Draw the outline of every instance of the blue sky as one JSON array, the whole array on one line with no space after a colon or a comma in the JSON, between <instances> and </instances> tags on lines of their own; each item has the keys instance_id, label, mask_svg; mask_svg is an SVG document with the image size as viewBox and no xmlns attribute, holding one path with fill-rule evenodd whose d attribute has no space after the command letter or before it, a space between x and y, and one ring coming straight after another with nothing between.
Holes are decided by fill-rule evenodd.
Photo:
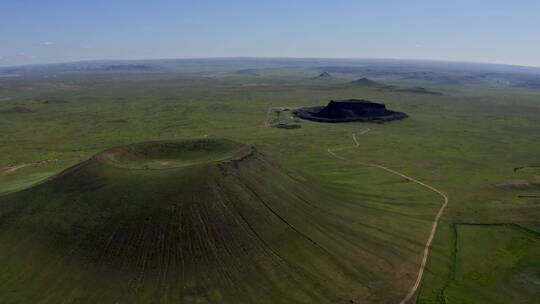
<instances>
[{"instance_id":1,"label":"blue sky","mask_svg":"<svg viewBox=\"0 0 540 304\"><path fill-rule=\"evenodd\" d=\"M152 1L122 0L0 0L0 66L23 64L103 59L184 58L248 56L257 57L336 57L433 59L460 61L487 62L540 66L540 0L467 0L440 1L436 0L368 0L320 1L316 0L228 1L208 1L158 0Z\"/></svg>"}]
</instances>

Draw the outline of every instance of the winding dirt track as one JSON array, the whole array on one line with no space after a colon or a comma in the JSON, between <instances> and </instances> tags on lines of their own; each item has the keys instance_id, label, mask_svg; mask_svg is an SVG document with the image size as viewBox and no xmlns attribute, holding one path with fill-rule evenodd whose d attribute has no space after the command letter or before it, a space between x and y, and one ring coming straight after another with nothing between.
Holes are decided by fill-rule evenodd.
<instances>
[{"instance_id":1,"label":"winding dirt track","mask_svg":"<svg viewBox=\"0 0 540 304\"><path fill-rule=\"evenodd\" d=\"M436 233L439 221L449 201L448 197L440 190L416 179L394 170L378 164L368 163L355 161L351 161L346 158L336 154L335 152L358 147L360 145L356 138L356 134L351 134L355 145L333 149L328 148L328 153L338 159L348 161L365 166L378 168L411 181L428 189L440 195L443 199L443 203L435 217L432 226L430 234L425 244L422 261L414 284L409 292L400 302L400 304L405 304L414 296L421 282L431 247L431 244ZM371 130L367 129L359 133L361 135L365 134Z\"/></svg>"}]
</instances>

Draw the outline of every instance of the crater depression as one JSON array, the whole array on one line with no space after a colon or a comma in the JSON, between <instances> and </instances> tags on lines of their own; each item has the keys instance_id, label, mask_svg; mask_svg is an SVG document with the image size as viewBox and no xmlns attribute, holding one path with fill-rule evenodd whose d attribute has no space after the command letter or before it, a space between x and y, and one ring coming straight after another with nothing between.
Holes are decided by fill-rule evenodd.
<instances>
[{"instance_id":1,"label":"crater depression","mask_svg":"<svg viewBox=\"0 0 540 304\"><path fill-rule=\"evenodd\" d=\"M130 169L162 169L184 167L198 164L213 163L224 161L230 159L239 158L249 153L250 147L236 142L225 140L191 140L193 141L173 142L164 141L160 142L138 143L126 146L109 149L93 157L99 161L115 167Z\"/></svg>"}]
</instances>

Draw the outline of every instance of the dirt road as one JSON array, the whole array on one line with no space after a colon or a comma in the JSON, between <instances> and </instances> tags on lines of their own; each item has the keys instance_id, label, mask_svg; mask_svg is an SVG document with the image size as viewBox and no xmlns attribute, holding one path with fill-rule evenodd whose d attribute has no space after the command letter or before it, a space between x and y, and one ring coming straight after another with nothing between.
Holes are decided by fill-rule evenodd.
<instances>
[{"instance_id":1,"label":"dirt road","mask_svg":"<svg viewBox=\"0 0 540 304\"><path fill-rule=\"evenodd\" d=\"M353 163L365 166L378 168L411 181L428 189L440 195L443 199L443 203L435 216L430 234L425 244L422 261L414 284L407 295L400 301L400 304L405 304L414 296L422 280L423 275L427 262L432 242L436 233L439 221L449 201L448 197L440 190L432 186L418 180L407 175L381 165L377 164L354 161L349 160L346 158L336 154L335 152L358 147L360 145L356 137L356 134L351 134L355 145L333 149L328 148L328 153L338 159L353 162ZM361 135L365 134L371 130L367 129L359 133Z\"/></svg>"}]
</instances>

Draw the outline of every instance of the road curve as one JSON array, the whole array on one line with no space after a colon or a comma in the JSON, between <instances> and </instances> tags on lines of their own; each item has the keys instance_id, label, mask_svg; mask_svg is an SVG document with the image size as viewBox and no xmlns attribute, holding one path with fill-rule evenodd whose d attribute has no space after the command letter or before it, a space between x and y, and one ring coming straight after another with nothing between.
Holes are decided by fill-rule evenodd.
<instances>
[{"instance_id":1,"label":"road curve","mask_svg":"<svg viewBox=\"0 0 540 304\"><path fill-rule=\"evenodd\" d=\"M449 201L447 195L440 190L434 187L409 176L394 170L378 164L369 163L354 161L351 162L365 166L378 168L411 181L428 189L440 195L443 199L443 203L435 216L430 234L425 244L422 261L418 272L416 280L409 292L399 303L404 304L408 302L415 294L422 280L423 275L427 262L432 242L437 230L439 221ZM351 134L355 145L333 149L328 148L327 152L334 157L341 160L351 161L337 154L334 152L354 148L360 145L356 138L356 134ZM367 129L358 134L365 134L371 130Z\"/></svg>"}]
</instances>

